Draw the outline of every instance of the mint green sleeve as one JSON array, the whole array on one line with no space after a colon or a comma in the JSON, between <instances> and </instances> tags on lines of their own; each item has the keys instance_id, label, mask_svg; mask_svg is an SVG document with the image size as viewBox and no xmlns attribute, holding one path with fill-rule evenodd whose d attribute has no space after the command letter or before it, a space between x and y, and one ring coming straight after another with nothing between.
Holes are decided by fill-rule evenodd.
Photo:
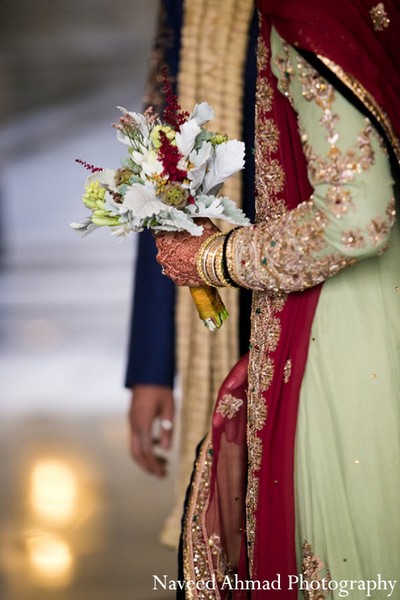
<instances>
[{"instance_id":1,"label":"mint green sleeve","mask_svg":"<svg viewBox=\"0 0 400 600\"><path fill-rule=\"evenodd\" d=\"M272 36L272 69L277 78L280 91L288 97L298 116L300 133L308 166L308 177L313 189L312 196L278 219L238 231L235 237L233 261L230 267L240 285L253 289L288 292L302 290L320 283L329 277L365 258L381 253L387 247L395 217L393 185L388 155L378 134L369 121L307 63L294 49L283 42L273 29Z\"/></svg>"}]
</instances>

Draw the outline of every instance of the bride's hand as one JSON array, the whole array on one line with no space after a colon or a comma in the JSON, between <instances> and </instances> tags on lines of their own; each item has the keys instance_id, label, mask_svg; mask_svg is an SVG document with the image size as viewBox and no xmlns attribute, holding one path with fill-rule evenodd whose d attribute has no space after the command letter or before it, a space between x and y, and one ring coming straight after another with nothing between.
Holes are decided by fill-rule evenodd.
<instances>
[{"instance_id":1,"label":"bride's hand","mask_svg":"<svg viewBox=\"0 0 400 600\"><path fill-rule=\"evenodd\" d=\"M157 260L162 266L163 273L168 276L179 286L199 287L204 285L197 272L196 265L196 259L197 253L206 238L218 231L218 229L209 219L198 219L196 222L204 227L204 233L200 236L194 236L186 232L170 233L160 232L155 236L156 244L158 249Z\"/></svg>"}]
</instances>

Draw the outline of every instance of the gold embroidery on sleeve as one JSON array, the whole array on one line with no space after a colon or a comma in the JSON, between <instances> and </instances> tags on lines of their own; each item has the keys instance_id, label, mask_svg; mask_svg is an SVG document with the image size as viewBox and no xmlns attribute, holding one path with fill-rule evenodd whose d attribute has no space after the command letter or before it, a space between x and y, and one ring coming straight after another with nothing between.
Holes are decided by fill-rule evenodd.
<instances>
[{"instance_id":1,"label":"gold embroidery on sleeve","mask_svg":"<svg viewBox=\"0 0 400 600\"><path fill-rule=\"evenodd\" d=\"M326 156L319 156L314 150L306 133L299 122L304 151L308 162L309 175L314 185L329 184L325 197L324 211L319 209L312 198L286 214L282 210L279 220L270 219L256 227L242 229L235 235L232 268L240 284L255 290L267 290L271 292L289 292L305 289L320 283L345 267L354 264L355 259L329 245L325 230L330 224L329 213L338 220L355 209L350 190L345 188L357 175L367 170L375 163L375 155L372 146L373 129L369 120L365 118L365 126L360 132L354 145L343 153L338 146L339 134L336 126L340 116L332 110L336 91L300 56L296 56L296 65L303 96L308 102L315 102L322 112L319 124L326 129L328 146ZM369 223L367 232L353 229L341 233L344 248L355 250L365 246L367 234L373 246L379 246L388 237L391 221L378 216ZM268 167L264 166L259 188L262 194L267 186L270 194L279 192L284 183L278 161L267 161ZM275 60L282 75L280 86L291 81L292 71L289 67L289 54ZM285 93L290 96L289 84ZM272 176L273 170L276 163L276 173Z\"/></svg>"},{"instance_id":2,"label":"gold embroidery on sleeve","mask_svg":"<svg viewBox=\"0 0 400 600\"><path fill-rule=\"evenodd\" d=\"M328 218L324 212L317 210L312 200L302 203L288 213L278 222L273 222L260 225L255 229L245 228L239 232L235 257L235 272L239 280L252 289L279 292L288 292L300 290L316 285L344 268L354 263L354 259L345 256L339 252L326 252L328 246L325 234Z\"/></svg>"},{"instance_id":3,"label":"gold embroidery on sleeve","mask_svg":"<svg viewBox=\"0 0 400 600\"><path fill-rule=\"evenodd\" d=\"M328 126L328 131L333 128L338 116L335 114L332 122L332 115L331 106L334 99L334 88L308 63L299 54L296 57L299 79L302 86L302 94L307 101L315 101L318 106L325 111L321 123L324 123L325 116Z\"/></svg>"},{"instance_id":4,"label":"gold embroidery on sleeve","mask_svg":"<svg viewBox=\"0 0 400 600\"><path fill-rule=\"evenodd\" d=\"M370 239L373 246L380 246L388 237L391 226L389 222L382 217L378 216L373 219L367 227L367 231Z\"/></svg>"},{"instance_id":5,"label":"gold embroidery on sleeve","mask_svg":"<svg viewBox=\"0 0 400 600\"><path fill-rule=\"evenodd\" d=\"M329 210L339 219L344 215L350 210L354 211L355 207L349 191L345 190L337 186L329 188L329 189L326 195L326 204Z\"/></svg>"},{"instance_id":6,"label":"gold embroidery on sleeve","mask_svg":"<svg viewBox=\"0 0 400 600\"><path fill-rule=\"evenodd\" d=\"M292 103L292 98L290 92L290 85L294 72L290 59L289 49L289 45L283 42L282 46L284 55L282 56L277 55L274 59L274 62L280 74L278 85L280 90L288 99Z\"/></svg>"},{"instance_id":7,"label":"gold embroidery on sleeve","mask_svg":"<svg viewBox=\"0 0 400 600\"><path fill-rule=\"evenodd\" d=\"M358 229L353 230L345 231L342 236L342 241L345 246L350 249L357 249L365 247L366 243L362 232Z\"/></svg>"},{"instance_id":8,"label":"gold embroidery on sleeve","mask_svg":"<svg viewBox=\"0 0 400 600\"><path fill-rule=\"evenodd\" d=\"M393 196L389 202L386 211L387 218L390 225L391 226L395 223L396 217L396 206L395 199Z\"/></svg>"}]
</instances>

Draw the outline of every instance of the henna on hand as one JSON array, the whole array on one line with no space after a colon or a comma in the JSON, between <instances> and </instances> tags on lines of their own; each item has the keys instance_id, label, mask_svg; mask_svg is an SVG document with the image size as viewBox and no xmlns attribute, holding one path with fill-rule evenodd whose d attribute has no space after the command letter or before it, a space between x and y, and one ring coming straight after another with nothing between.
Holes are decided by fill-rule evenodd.
<instances>
[{"instance_id":1,"label":"henna on hand","mask_svg":"<svg viewBox=\"0 0 400 600\"><path fill-rule=\"evenodd\" d=\"M169 233L160 232L155 237L158 250L157 261L163 266L163 273L172 279L176 285L182 286L197 287L205 285L197 273L196 262L196 256L204 240L215 233L218 229L212 222L207 219L196 221L204 227L204 233L200 236L194 236L187 232Z\"/></svg>"}]
</instances>

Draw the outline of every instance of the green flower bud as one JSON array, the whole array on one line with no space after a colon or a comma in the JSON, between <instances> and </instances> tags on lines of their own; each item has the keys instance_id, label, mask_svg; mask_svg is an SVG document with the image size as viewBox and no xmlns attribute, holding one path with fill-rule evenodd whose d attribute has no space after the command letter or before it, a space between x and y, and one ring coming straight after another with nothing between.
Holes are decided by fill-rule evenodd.
<instances>
[{"instance_id":1,"label":"green flower bud","mask_svg":"<svg viewBox=\"0 0 400 600\"><path fill-rule=\"evenodd\" d=\"M119 218L118 216L114 217L99 216L93 215L91 219L91 220L95 225L100 226L115 226L119 224Z\"/></svg>"},{"instance_id":2,"label":"green flower bud","mask_svg":"<svg viewBox=\"0 0 400 600\"><path fill-rule=\"evenodd\" d=\"M82 198L83 203L90 209L94 209L96 206L96 202L85 195Z\"/></svg>"},{"instance_id":3,"label":"green flower bud","mask_svg":"<svg viewBox=\"0 0 400 600\"><path fill-rule=\"evenodd\" d=\"M228 141L228 136L225 134L215 133L210 139L210 141L214 147L215 146L221 144L227 141Z\"/></svg>"},{"instance_id":4,"label":"green flower bud","mask_svg":"<svg viewBox=\"0 0 400 600\"><path fill-rule=\"evenodd\" d=\"M93 211L93 215L101 217L107 216L109 214L106 210L102 209L96 209Z\"/></svg>"},{"instance_id":5,"label":"green flower bud","mask_svg":"<svg viewBox=\"0 0 400 600\"><path fill-rule=\"evenodd\" d=\"M105 196L105 189L96 181L88 183L85 187L85 193L82 198L83 203L89 208L92 209L96 206L98 201L103 201Z\"/></svg>"},{"instance_id":6,"label":"green flower bud","mask_svg":"<svg viewBox=\"0 0 400 600\"><path fill-rule=\"evenodd\" d=\"M163 191L162 196L162 202L169 206L173 206L178 209L182 209L186 204L189 193L187 189L182 188L179 183L171 183L166 185Z\"/></svg>"}]
</instances>

